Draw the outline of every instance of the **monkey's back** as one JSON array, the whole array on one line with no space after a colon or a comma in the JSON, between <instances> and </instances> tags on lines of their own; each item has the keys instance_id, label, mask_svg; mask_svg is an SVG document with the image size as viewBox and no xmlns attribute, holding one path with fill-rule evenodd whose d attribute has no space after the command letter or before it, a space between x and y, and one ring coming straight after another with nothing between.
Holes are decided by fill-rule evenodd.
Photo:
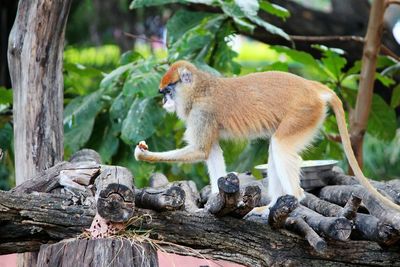
<instances>
[{"instance_id":1,"label":"monkey's back","mask_svg":"<svg viewBox=\"0 0 400 267\"><path fill-rule=\"evenodd\" d=\"M288 73L275 71L257 73L235 78L224 78L218 79L218 85L211 94L213 97L209 100L216 111L217 118L220 128L222 137L229 138L266 137L274 132L284 118L289 115L296 116L304 116L304 114L314 114L310 111L317 110L323 112L325 104L320 96L320 92L315 82L307 80L296 75Z\"/></svg>"}]
</instances>

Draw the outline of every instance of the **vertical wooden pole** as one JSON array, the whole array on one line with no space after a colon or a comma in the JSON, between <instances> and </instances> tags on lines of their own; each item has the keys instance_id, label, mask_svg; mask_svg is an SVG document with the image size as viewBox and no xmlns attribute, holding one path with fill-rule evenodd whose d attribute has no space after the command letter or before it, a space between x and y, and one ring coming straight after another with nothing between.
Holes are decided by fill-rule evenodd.
<instances>
[{"instance_id":1,"label":"vertical wooden pole","mask_svg":"<svg viewBox=\"0 0 400 267\"><path fill-rule=\"evenodd\" d=\"M386 7L386 0L374 0L372 3L363 52L362 63L362 67L360 77L359 91L357 97L355 109L350 120L351 138L353 149L359 164L362 168L363 160L363 140L367 127L368 119L372 103L377 57L381 44L381 39L382 35L384 14Z\"/></svg>"},{"instance_id":2,"label":"vertical wooden pole","mask_svg":"<svg viewBox=\"0 0 400 267\"><path fill-rule=\"evenodd\" d=\"M13 111L14 115L14 138L16 183L21 184L24 180L34 176L37 172L50 167L63 158L63 75L62 71L65 28L70 7L72 0L19 0L17 16L9 37L8 57L10 73L14 95ZM36 266L37 253L35 254L24 254L24 261L19 261L19 266Z\"/></svg>"}]
</instances>

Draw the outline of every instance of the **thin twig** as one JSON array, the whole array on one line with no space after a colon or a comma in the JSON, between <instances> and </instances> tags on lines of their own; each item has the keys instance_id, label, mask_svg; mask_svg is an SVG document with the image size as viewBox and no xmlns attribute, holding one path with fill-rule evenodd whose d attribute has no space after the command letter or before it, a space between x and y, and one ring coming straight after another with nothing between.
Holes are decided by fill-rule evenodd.
<instances>
[{"instance_id":1,"label":"thin twig","mask_svg":"<svg viewBox=\"0 0 400 267\"><path fill-rule=\"evenodd\" d=\"M124 31L124 35L131 38L136 39L140 39L145 40L149 42L155 42L160 43L165 45L165 43L161 40L153 38L149 38L144 36L137 35L125 32Z\"/></svg>"},{"instance_id":2,"label":"thin twig","mask_svg":"<svg viewBox=\"0 0 400 267\"><path fill-rule=\"evenodd\" d=\"M364 38L360 36L336 36L308 36L294 35L289 36L295 41L307 41L311 42L326 41L351 41L364 42Z\"/></svg>"},{"instance_id":3,"label":"thin twig","mask_svg":"<svg viewBox=\"0 0 400 267\"><path fill-rule=\"evenodd\" d=\"M387 0L386 5L386 9L389 5L393 4L398 5L400 5L400 1L398 0Z\"/></svg>"},{"instance_id":4,"label":"thin twig","mask_svg":"<svg viewBox=\"0 0 400 267\"><path fill-rule=\"evenodd\" d=\"M291 39L295 41L313 42L334 41L344 41L342 42L353 41L363 43L365 43L365 38L360 36L356 36L352 35L348 36L308 36L294 35L290 35ZM397 61L400 61L400 56L399 56L389 48L383 44L381 44L381 52L384 54L393 58ZM394 1L399 5L400 1Z\"/></svg>"}]
</instances>

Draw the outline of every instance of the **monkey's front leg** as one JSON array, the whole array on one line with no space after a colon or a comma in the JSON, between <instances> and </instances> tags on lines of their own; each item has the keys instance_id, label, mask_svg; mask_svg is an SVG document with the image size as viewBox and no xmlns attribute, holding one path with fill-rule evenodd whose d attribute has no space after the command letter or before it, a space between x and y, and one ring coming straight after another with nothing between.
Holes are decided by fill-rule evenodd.
<instances>
[{"instance_id":1,"label":"monkey's front leg","mask_svg":"<svg viewBox=\"0 0 400 267\"><path fill-rule=\"evenodd\" d=\"M211 149L208 157L206 161L209 174L211 187L211 192L216 195L219 191L218 184L218 178L226 176L226 168L223 155L223 152L221 148L218 143L214 143Z\"/></svg>"},{"instance_id":2,"label":"monkey's front leg","mask_svg":"<svg viewBox=\"0 0 400 267\"><path fill-rule=\"evenodd\" d=\"M190 145L183 148L170 151L162 152L153 152L149 151L146 144L142 141L135 147L135 156L136 160L151 162L186 162L186 163L202 161L206 160L207 154L206 152L199 149L194 146Z\"/></svg>"}]
</instances>

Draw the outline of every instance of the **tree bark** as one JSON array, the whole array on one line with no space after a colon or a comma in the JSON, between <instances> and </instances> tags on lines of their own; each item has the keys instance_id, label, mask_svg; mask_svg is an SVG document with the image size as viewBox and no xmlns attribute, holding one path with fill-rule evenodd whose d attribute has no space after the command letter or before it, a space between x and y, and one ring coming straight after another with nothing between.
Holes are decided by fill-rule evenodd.
<instances>
[{"instance_id":1,"label":"tree bark","mask_svg":"<svg viewBox=\"0 0 400 267\"><path fill-rule=\"evenodd\" d=\"M374 0L372 3L363 52L362 61L362 67L360 75L359 91L358 92L355 109L351 114L350 125L352 146L359 165L362 167L363 163L363 141L367 126L369 114L371 109L374 85L377 58L381 45L381 40L383 28L384 13L386 8L386 0Z\"/></svg>"},{"instance_id":2,"label":"tree bark","mask_svg":"<svg viewBox=\"0 0 400 267\"><path fill-rule=\"evenodd\" d=\"M110 267L119 266L158 267L157 251L150 243L142 242L132 242L126 239L100 239L94 240L80 239L70 240L48 245L43 245L40 249L38 260L38 266L43 267L47 267L64 266L68 267L83 266L106 266Z\"/></svg>"},{"instance_id":3,"label":"tree bark","mask_svg":"<svg viewBox=\"0 0 400 267\"><path fill-rule=\"evenodd\" d=\"M38 172L54 165L63 159L63 78L62 69L65 27L72 0L20 0L18 7L17 16L9 37L8 59L14 96L13 110L14 114L14 135L16 175L16 183L20 184L26 179L33 176ZM19 266L35 266L35 256L27 256L27 260Z\"/></svg>"}]
</instances>

